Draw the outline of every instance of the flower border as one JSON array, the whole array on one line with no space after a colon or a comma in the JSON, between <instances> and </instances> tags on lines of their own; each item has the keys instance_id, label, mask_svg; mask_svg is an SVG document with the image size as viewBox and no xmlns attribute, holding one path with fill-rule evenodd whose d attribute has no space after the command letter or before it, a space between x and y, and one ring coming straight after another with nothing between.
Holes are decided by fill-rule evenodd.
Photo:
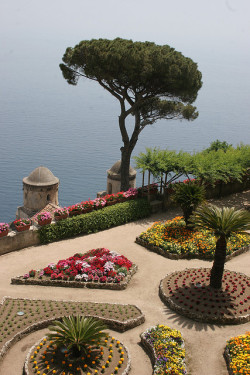
<instances>
[{"instance_id":1,"label":"flower border","mask_svg":"<svg viewBox=\"0 0 250 375\"><path fill-rule=\"evenodd\" d=\"M34 285L60 287L84 288L97 289L123 290L126 289L132 277L138 270L138 265L133 264L131 268L128 273L120 283L110 283L104 282L106 283L96 282L87 282L71 280L53 280L49 279L45 280L33 279L29 278L27 279L23 279L23 276L18 276L11 279L11 284L22 285Z\"/></svg>"}]
</instances>

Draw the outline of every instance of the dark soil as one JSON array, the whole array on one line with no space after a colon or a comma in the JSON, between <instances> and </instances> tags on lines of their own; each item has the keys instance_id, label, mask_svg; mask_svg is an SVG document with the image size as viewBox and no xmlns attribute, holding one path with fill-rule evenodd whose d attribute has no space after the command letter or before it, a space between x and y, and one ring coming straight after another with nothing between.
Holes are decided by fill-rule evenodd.
<instances>
[{"instance_id":1,"label":"dark soil","mask_svg":"<svg viewBox=\"0 0 250 375\"><path fill-rule=\"evenodd\" d=\"M183 315L195 320L212 323L221 324L240 324L250 320L250 278L243 274L231 271L225 270L223 277L222 288L218 290L209 287L210 279L210 273L211 269L201 268L199 269L187 269L183 271L175 272L168 275L161 281L160 290L160 295L164 302L172 309Z\"/></svg>"},{"instance_id":2,"label":"dark soil","mask_svg":"<svg viewBox=\"0 0 250 375\"><path fill-rule=\"evenodd\" d=\"M117 341L114 337L108 336L105 344L98 349L89 350L88 356L83 355L74 362L68 353L53 345L53 342L47 341L46 337L41 339L30 351L26 360L24 371L25 375L37 374L39 370L41 374L70 375L77 374L81 375L85 374L102 374L106 375L115 374L122 375L127 373L130 366L130 362L127 351L123 344L118 339Z\"/></svg>"}]
</instances>

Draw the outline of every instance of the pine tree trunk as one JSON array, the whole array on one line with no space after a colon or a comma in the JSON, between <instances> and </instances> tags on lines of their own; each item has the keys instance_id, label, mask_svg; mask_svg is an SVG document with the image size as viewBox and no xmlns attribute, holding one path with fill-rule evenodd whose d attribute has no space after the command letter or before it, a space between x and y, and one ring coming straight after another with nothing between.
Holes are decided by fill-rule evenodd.
<instances>
[{"instance_id":1,"label":"pine tree trunk","mask_svg":"<svg viewBox=\"0 0 250 375\"><path fill-rule=\"evenodd\" d=\"M129 188L129 174L130 160L131 154L129 150L122 146L121 151L121 191L127 191Z\"/></svg>"},{"instance_id":2,"label":"pine tree trunk","mask_svg":"<svg viewBox=\"0 0 250 375\"><path fill-rule=\"evenodd\" d=\"M224 269L225 262L226 258L226 250L227 244L226 237L222 236L217 240L216 245L214 261L211 272L210 281L210 287L217 289L220 289L222 286L222 280Z\"/></svg>"}]
</instances>

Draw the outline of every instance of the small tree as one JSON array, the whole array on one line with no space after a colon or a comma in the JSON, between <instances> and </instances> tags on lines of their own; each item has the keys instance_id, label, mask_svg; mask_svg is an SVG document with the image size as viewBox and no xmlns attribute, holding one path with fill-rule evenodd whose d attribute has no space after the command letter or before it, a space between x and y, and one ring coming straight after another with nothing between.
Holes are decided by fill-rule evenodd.
<instances>
[{"instance_id":1,"label":"small tree","mask_svg":"<svg viewBox=\"0 0 250 375\"><path fill-rule=\"evenodd\" d=\"M67 48L63 58L63 62L60 66L64 77L69 84L76 85L80 77L85 77L97 82L120 102L119 126L123 143L121 150L121 190L127 190L129 186L129 168L131 155L137 142L140 133L146 126L154 123L159 119L181 119L194 120L199 115L192 103L196 100L198 90L202 87L201 74L197 68L197 64L191 60L167 45L160 46L150 42L136 42L117 38L113 40L101 39L86 40L81 42L73 48ZM130 137L126 127L126 120L131 114L134 118L134 126Z\"/></svg>"},{"instance_id":2,"label":"small tree","mask_svg":"<svg viewBox=\"0 0 250 375\"><path fill-rule=\"evenodd\" d=\"M187 226L191 227L191 224L189 220L193 212L198 206L200 204L204 201L205 197L205 191L204 187L194 182L189 182L185 183L181 183L177 184L174 188L174 192L173 199L175 203L179 204L183 212L185 222Z\"/></svg>"},{"instance_id":3,"label":"small tree","mask_svg":"<svg viewBox=\"0 0 250 375\"><path fill-rule=\"evenodd\" d=\"M105 324L101 321L91 317L85 317L77 315L76 317L73 316L65 317L60 321L55 321L53 325L49 326L49 330L52 332L48 334L49 339L51 340L59 347L65 346L69 351L73 358L77 359L83 354L87 354L89 346L96 346L103 341L103 340L107 335L103 330L107 328Z\"/></svg>"},{"instance_id":4,"label":"small tree","mask_svg":"<svg viewBox=\"0 0 250 375\"><path fill-rule=\"evenodd\" d=\"M237 210L234 208L223 207L222 209L214 205L209 204L198 207L190 220L198 228L202 228L213 232L217 239L213 266L212 267L210 279L210 286L216 289L220 289L222 285L222 279L224 270L224 266L226 258L227 241L232 233L239 233L250 234L245 231L250 230L250 213L245 210Z\"/></svg>"},{"instance_id":5,"label":"small tree","mask_svg":"<svg viewBox=\"0 0 250 375\"><path fill-rule=\"evenodd\" d=\"M205 149L206 152L222 150L225 152L231 147L232 147L232 144L229 144L225 141L221 141L217 139L216 141L213 141L207 149Z\"/></svg>"}]
</instances>

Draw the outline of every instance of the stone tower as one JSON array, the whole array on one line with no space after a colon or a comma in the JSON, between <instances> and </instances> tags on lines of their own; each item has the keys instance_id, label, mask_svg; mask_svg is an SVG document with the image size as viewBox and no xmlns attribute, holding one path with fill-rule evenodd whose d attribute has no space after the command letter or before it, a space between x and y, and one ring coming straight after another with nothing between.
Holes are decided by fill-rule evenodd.
<instances>
[{"instance_id":1,"label":"stone tower","mask_svg":"<svg viewBox=\"0 0 250 375\"><path fill-rule=\"evenodd\" d=\"M121 160L118 160L107 172L107 194L115 194L119 192L120 191L121 183ZM134 169L130 166L129 171L129 187L131 188L135 188L136 186L136 170Z\"/></svg>"},{"instance_id":2,"label":"stone tower","mask_svg":"<svg viewBox=\"0 0 250 375\"><path fill-rule=\"evenodd\" d=\"M58 195L59 179L53 175L53 174L47 167L41 166L33 170L28 177L23 178L23 207L18 207L16 217L18 218L23 217L28 217L32 216L45 207L48 203L52 203L53 205L58 206Z\"/></svg>"}]
</instances>

